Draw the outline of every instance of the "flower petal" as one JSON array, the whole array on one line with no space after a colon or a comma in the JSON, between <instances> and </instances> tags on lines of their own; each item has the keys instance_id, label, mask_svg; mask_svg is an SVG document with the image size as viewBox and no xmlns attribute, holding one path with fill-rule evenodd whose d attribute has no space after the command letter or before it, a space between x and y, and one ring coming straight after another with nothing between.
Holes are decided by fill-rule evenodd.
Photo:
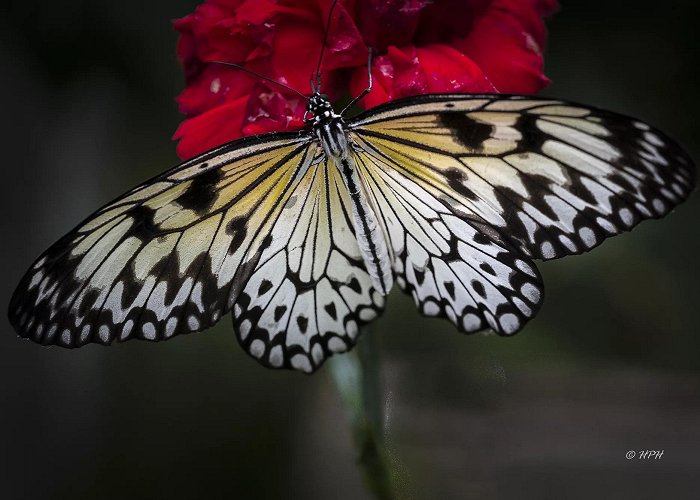
<instances>
[{"instance_id":1,"label":"flower petal","mask_svg":"<svg viewBox=\"0 0 700 500\"><path fill-rule=\"evenodd\" d=\"M183 160L191 158L208 150L223 144L242 137L242 124L248 98L242 97L216 107L195 117L183 121L174 134L173 139L178 140L177 153Z\"/></svg>"},{"instance_id":2,"label":"flower petal","mask_svg":"<svg viewBox=\"0 0 700 500\"><path fill-rule=\"evenodd\" d=\"M372 71L375 85L370 93L361 103L363 107L368 108L393 99L414 95L428 93L453 92L487 93L496 92L495 88L477 65L462 53L451 47L440 44L432 44L425 47L417 48L409 46L401 49L390 46L386 55L377 57L373 62ZM353 72L351 83L351 93L357 96L366 86L367 77L366 70L359 68Z\"/></svg>"},{"instance_id":3,"label":"flower petal","mask_svg":"<svg viewBox=\"0 0 700 500\"><path fill-rule=\"evenodd\" d=\"M198 6L194 13L174 22L174 26L182 35L178 45L178 55L184 66L188 80L196 75L202 67L202 62L219 60L239 63L246 62L253 53L258 57L269 53L272 36L272 27L267 23L253 24L246 19L251 18L263 19L260 12L250 8L251 1L242 2L238 1L223 6L221 2L211 2ZM234 7L234 3L242 10L240 12ZM269 13L269 18L274 14Z\"/></svg>"},{"instance_id":4,"label":"flower petal","mask_svg":"<svg viewBox=\"0 0 700 500\"><path fill-rule=\"evenodd\" d=\"M546 31L539 13L551 11L556 4L551 1L536 1L495 0L493 7L475 21L471 32L466 38L456 41L454 45L478 64L500 92L511 93L535 93L550 83L543 72L543 47L546 37ZM536 4L541 6L541 11L536 10Z\"/></svg>"},{"instance_id":5,"label":"flower petal","mask_svg":"<svg viewBox=\"0 0 700 500\"><path fill-rule=\"evenodd\" d=\"M193 116L230 101L244 96L248 96L257 79L240 70L222 65L208 64L196 78L192 80L176 99L179 105L180 112L188 116Z\"/></svg>"},{"instance_id":6,"label":"flower petal","mask_svg":"<svg viewBox=\"0 0 700 500\"><path fill-rule=\"evenodd\" d=\"M434 93L464 92L475 93L488 93L497 91L494 86L484 74L479 66L469 58L454 48L444 44L433 44L416 50L421 64L421 68L427 83L427 92Z\"/></svg>"},{"instance_id":7,"label":"flower petal","mask_svg":"<svg viewBox=\"0 0 700 500\"><path fill-rule=\"evenodd\" d=\"M469 34L472 28L473 22L491 8L495 0L441 0L429 3L421 14L416 33L411 43L418 45L425 45L433 43L451 43L454 38L462 38ZM526 2L530 0L515 0Z\"/></svg>"},{"instance_id":8,"label":"flower petal","mask_svg":"<svg viewBox=\"0 0 700 500\"><path fill-rule=\"evenodd\" d=\"M426 0L357 0L355 8L357 23L367 45L380 52L384 52L390 45L399 46L405 46L411 43L423 9L432 2Z\"/></svg>"},{"instance_id":9,"label":"flower petal","mask_svg":"<svg viewBox=\"0 0 700 500\"><path fill-rule=\"evenodd\" d=\"M322 5L314 9L309 5L310 10L303 12L286 12L284 16L278 16L272 51L272 66L275 74L282 76L289 86L303 92L309 88L309 79L317 64L324 36L325 24L331 2L318 0ZM333 14L332 29L328 37L322 65L322 72L325 82L330 78L329 73L336 69L353 67L367 63L368 50L354 22L342 4L338 4ZM328 85L324 85L324 92L332 88Z\"/></svg>"},{"instance_id":10,"label":"flower petal","mask_svg":"<svg viewBox=\"0 0 700 500\"><path fill-rule=\"evenodd\" d=\"M259 84L251 94L246 108L242 131L244 135L256 134L273 131L294 130L301 129L305 124L303 120L307 101L296 95L284 95L279 89L273 88L268 84Z\"/></svg>"}]
</instances>

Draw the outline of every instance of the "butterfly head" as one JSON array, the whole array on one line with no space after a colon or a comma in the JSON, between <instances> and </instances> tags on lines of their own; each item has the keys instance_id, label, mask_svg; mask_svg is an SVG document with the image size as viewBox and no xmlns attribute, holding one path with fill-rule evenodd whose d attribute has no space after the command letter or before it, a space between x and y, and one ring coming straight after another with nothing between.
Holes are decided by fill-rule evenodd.
<instances>
[{"instance_id":1,"label":"butterfly head","mask_svg":"<svg viewBox=\"0 0 700 500\"><path fill-rule=\"evenodd\" d=\"M327 95L315 91L309 98L306 108L305 119L307 121L313 120L314 122L318 122L322 120L328 120L338 116L335 112L331 104ZM313 116L313 119L308 117Z\"/></svg>"}]
</instances>

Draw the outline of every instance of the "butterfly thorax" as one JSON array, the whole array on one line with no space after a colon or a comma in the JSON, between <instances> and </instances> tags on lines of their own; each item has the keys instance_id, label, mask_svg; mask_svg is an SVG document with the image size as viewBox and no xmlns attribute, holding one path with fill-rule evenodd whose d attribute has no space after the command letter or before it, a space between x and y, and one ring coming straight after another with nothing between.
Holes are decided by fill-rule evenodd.
<instances>
[{"instance_id":1,"label":"butterfly thorax","mask_svg":"<svg viewBox=\"0 0 700 500\"><path fill-rule=\"evenodd\" d=\"M310 98L307 108L308 112L312 113L314 117L313 122L313 129L327 156L336 160L343 158L347 158L349 152L344 123L342 117L334 111L331 104L325 96L317 93Z\"/></svg>"}]
</instances>

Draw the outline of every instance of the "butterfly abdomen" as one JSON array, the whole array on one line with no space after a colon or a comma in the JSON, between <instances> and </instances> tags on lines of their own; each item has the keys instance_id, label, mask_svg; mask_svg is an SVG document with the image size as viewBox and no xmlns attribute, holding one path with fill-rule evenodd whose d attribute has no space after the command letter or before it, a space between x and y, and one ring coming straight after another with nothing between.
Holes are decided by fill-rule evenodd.
<instances>
[{"instance_id":1,"label":"butterfly abdomen","mask_svg":"<svg viewBox=\"0 0 700 500\"><path fill-rule=\"evenodd\" d=\"M360 250L368 272L371 278L374 288L385 295L391 290L393 283L393 277L387 241L377 221L377 217L369 202L361 183L354 163L348 156L337 161L337 165L340 170L351 200L353 216L353 225Z\"/></svg>"},{"instance_id":2,"label":"butterfly abdomen","mask_svg":"<svg viewBox=\"0 0 700 500\"><path fill-rule=\"evenodd\" d=\"M314 130L318 139L322 146L327 157L336 159L347 158L349 151L347 139L344 127L344 123L341 117L337 115L333 115L326 119L322 119L314 125Z\"/></svg>"},{"instance_id":3,"label":"butterfly abdomen","mask_svg":"<svg viewBox=\"0 0 700 500\"><path fill-rule=\"evenodd\" d=\"M352 224L366 269L370 276L374 288L384 295L388 294L393 284L393 276L387 241L378 223L376 215L369 202L368 198L357 173L357 169L351 154L344 122L340 116L332 112L325 112L314 124L314 131L330 163L334 163L340 172L351 201L352 211Z\"/></svg>"}]
</instances>

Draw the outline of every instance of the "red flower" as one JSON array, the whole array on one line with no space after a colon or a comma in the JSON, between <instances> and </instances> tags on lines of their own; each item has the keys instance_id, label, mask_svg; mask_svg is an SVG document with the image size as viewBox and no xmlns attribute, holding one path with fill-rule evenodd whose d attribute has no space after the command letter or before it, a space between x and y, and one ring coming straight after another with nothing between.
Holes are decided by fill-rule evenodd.
<instances>
[{"instance_id":1,"label":"red flower","mask_svg":"<svg viewBox=\"0 0 700 500\"><path fill-rule=\"evenodd\" d=\"M369 47L376 51L371 70L375 81L374 89L360 104L366 108L403 96L436 92L534 93L549 83L542 71L546 32L542 18L556 10L556 0L348 0L339 2L335 9L322 65L322 89L334 101L348 94L356 95L365 88L367 79L366 61ZM316 65L332 0L208 0L190 15L174 22L181 35L177 50L185 71L187 86L178 98L180 109L187 117L175 133L179 156L188 158L231 140L247 135L279 130L294 130L302 127L305 101L295 94L237 69L209 62L220 61L237 63L307 94L310 90L309 79Z\"/></svg>"}]
</instances>

